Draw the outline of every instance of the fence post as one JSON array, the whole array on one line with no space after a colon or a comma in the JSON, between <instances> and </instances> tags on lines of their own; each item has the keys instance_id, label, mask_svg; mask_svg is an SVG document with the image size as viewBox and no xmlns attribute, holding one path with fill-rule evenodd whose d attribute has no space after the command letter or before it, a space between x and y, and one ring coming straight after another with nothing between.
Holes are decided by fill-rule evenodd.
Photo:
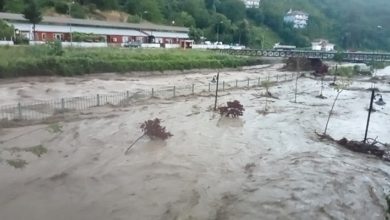
<instances>
[{"instance_id":1,"label":"fence post","mask_svg":"<svg viewBox=\"0 0 390 220\"><path fill-rule=\"evenodd\" d=\"M247 84L248 89L250 84L250 79L248 77Z\"/></svg>"},{"instance_id":2,"label":"fence post","mask_svg":"<svg viewBox=\"0 0 390 220\"><path fill-rule=\"evenodd\" d=\"M238 80L236 80L235 85L236 88L238 88Z\"/></svg>"},{"instance_id":3,"label":"fence post","mask_svg":"<svg viewBox=\"0 0 390 220\"><path fill-rule=\"evenodd\" d=\"M154 88L152 88L151 96L153 99L154 95Z\"/></svg>"},{"instance_id":4,"label":"fence post","mask_svg":"<svg viewBox=\"0 0 390 220\"><path fill-rule=\"evenodd\" d=\"M18 118L21 119L22 119L22 109L20 101L18 104Z\"/></svg>"},{"instance_id":5,"label":"fence post","mask_svg":"<svg viewBox=\"0 0 390 220\"><path fill-rule=\"evenodd\" d=\"M175 92L176 89L175 85L174 87L173 85L173 97L176 97L176 90Z\"/></svg>"},{"instance_id":6,"label":"fence post","mask_svg":"<svg viewBox=\"0 0 390 220\"><path fill-rule=\"evenodd\" d=\"M63 97L61 100L61 112L64 113L65 111L65 102Z\"/></svg>"},{"instance_id":7,"label":"fence post","mask_svg":"<svg viewBox=\"0 0 390 220\"><path fill-rule=\"evenodd\" d=\"M258 80L258 86L262 85L261 84L261 77L259 77Z\"/></svg>"},{"instance_id":8,"label":"fence post","mask_svg":"<svg viewBox=\"0 0 390 220\"><path fill-rule=\"evenodd\" d=\"M222 91L225 91L225 82L223 80L223 86Z\"/></svg>"},{"instance_id":9,"label":"fence post","mask_svg":"<svg viewBox=\"0 0 390 220\"><path fill-rule=\"evenodd\" d=\"M100 106L100 96L101 95L97 94L97 106Z\"/></svg>"},{"instance_id":10,"label":"fence post","mask_svg":"<svg viewBox=\"0 0 390 220\"><path fill-rule=\"evenodd\" d=\"M285 72L284 76L285 74L285 81L287 81L287 74Z\"/></svg>"},{"instance_id":11,"label":"fence post","mask_svg":"<svg viewBox=\"0 0 390 220\"><path fill-rule=\"evenodd\" d=\"M208 87L208 92L212 91L211 90L211 84L209 82Z\"/></svg>"},{"instance_id":12,"label":"fence post","mask_svg":"<svg viewBox=\"0 0 390 220\"><path fill-rule=\"evenodd\" d=\"M126 96L128 100L130 96L129 91L126 91Z\"/></svg>"},{"instance_id":13,"label":"fence post","mask_svg":"<svg viewBox=\"0 0 390 220\"><path fill-rule=\"evenodd\" d=\"M276 77L278 83L279 80L279 75L277 73Z\"/></svg>"},{"instance_id":14,"label":"fence post","mask_svg":"<svg viewBox=\"0 0 390 220\"><path fill-rule=\"evenodd\" d=\"M192 84L192 95L194 95L194 84Z\"/></svg>"}]
</instances>

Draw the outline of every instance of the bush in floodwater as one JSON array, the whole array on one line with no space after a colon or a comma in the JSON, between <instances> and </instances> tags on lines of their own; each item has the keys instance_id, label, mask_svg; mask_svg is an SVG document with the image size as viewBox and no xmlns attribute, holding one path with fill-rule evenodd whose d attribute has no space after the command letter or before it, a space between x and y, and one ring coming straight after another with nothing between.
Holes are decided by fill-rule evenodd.
<instances>
[{"instance_id":1,"label":"bush in floodwater","mask_svg":"<svg viewBox=\"0 0 390 220\"><path fill-rule=\"evenodd\" d=\"M218 109L219 111L221 116L236 118L243 115L243 113L245 110L243 106L238 100L234 100L233 102L227 102L227 106L219 107Z\"/></svg>"},{"instance_id":2,"label":"bush in floodwater","mask_svg":"<svg viewBox=\"0 0 390 220\"><path fill-rule=\"evenodd\" d=\"M161 119L156 118L153 120L148 120L143 123L142 123L140 127L143 133L143 134L132 143L125 152L125 154L142 138L145 136L147 136L152 139L156 139L165 140L173 136L170 132L166 131L166 128L162 126L161 125Z\"/></svg>"}]
</instances>

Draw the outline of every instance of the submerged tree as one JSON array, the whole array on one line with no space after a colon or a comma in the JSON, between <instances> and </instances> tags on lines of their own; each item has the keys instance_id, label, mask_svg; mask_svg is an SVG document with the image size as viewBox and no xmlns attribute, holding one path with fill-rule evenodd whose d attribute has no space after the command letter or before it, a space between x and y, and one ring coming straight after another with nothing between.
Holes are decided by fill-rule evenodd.
<instances>
[{"instance_id":1,"label":"submerged tree","mask_svg":"<svg viewBox=\"0 0 390 220\"><path fill-rule=\"evenodd\" d=\"M158 139L165 140L174 135L170 134L172 133L166 131L166 128L161 126L161 119L155 118L157 119L145 121L140 127L143 133L143 134L132 143L125 152L125 154L141 139L145 136L147 136L152 139Z\"/></svg>"},{"instance_id":2,"label":"submerged tree","mask_svg":"<svg viewBox=\"0 0 390 220\"><path fill-rule=\"evenodd\" d=\"M335 89L337 93L337 94L334 100L330 111L329 112L329 113L326 125L324 130L323 135L326 135L330 119L333 114L333 111L336 103L340 95L351 83L351 81L349 80L341 80L339 84L335 85Z\"/></svg>"},{"instance_id":3,"label":"submerged tree","mask_svg":"<svg viewBox=\"0 0 390 220\"><path fill-rule=\"evenodd\" d=\"M231 116L232 118L236 118L243 115L243 113L245 110L240 102L236 100L232 101L234 102L227 102L227 106L221 107L218 108L221 115L222 116L230 117Z\"/></svg>"},{"instance_id":4,"label":"submerged tree","mask_svg":"<svg viewBox=\"0 0 390 220\"><path fill-rule=\"evenodd\" d=\"M265 103L264 112L267 112L268 108L268 99L269 97L273 97L271 92L269 90L272 84L272 82L268 80L264 80L266 81L262 81L261 85L263 86L261 87L264 87L266 91L266 94L264 94L265 98L266 98Z\"/></svg>"}]
</instances>

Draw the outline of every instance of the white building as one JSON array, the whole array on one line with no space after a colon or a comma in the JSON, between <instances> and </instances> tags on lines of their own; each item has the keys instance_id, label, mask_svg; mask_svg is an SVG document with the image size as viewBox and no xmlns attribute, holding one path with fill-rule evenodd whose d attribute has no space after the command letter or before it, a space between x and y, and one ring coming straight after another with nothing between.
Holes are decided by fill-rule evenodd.
<instances>
[{"instance_id":1,"label":"white building","mask_svg":"<svg viewBox=\"0 0 390 220\"><path fill-rule=\"evenodd\" d=\"M335 47L335 45L328 42L328 40L323 39L319 39L312 42L312 50L317 51L333 51Z\"/></svg>"},{"instance_id":2,"label":"white building","mask_svg":"<svg viewBox=\"0 0 390 220\"><path fill-rule=\"evenodd\" d=\"M300 11L293 11L291 8L284 17L284 22L287 23L292 23L294 28L305 28L307 25L307 21L308 23L309 16L307 13Z\"/></svg>"},{"instance_id":3,"label":"white building","mask_svg":"<svg viewBox=\"0 0 390 220\"><path fill-rule=\"evenodd\" d=\"M259 8L261 0L242 0L244 3L247 9L248 8Z\"/></svg>"}]
</instances>

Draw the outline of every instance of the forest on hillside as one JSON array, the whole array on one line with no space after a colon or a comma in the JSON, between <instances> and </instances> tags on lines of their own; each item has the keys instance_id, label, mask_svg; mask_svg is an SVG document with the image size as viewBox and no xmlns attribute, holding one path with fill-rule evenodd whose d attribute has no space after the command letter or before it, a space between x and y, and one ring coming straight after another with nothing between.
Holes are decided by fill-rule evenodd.
<instances>
[{"instance_id":1,"label":"forest on hillside","mask_svg":"<svg viewBox=\"0 0 390 220\"><path fill-rule=\"evenodd\" d=\"M306 47L310 45L310 41L317 38L325 38L336 44L338 48L360 50L390 50L390 27L389 23L390 17L390 0L342 0L262 0L260 8L253 8L247 9L241 0L113 0L75 0L71 7L71 16L77 18L87 18L97 10L103 11L112 10L122 11L129 14L127 22L140 22L146 20L155 23L190 27L191 37L198 41L203 37L211 41L222 41L229 44L242 44L252 47L270 47L276 42L295 45L299 47ZM309 22L307 28L300 30L293 29L291 24L283 24L283 16L289 9L306 11L309 15ZM49 8L60 14L67 14L70 0L36 0L43 12ZM0 0L0 11L19 13L23 11L27 1L35 0Z\"/></svg>"}]
</instances>

